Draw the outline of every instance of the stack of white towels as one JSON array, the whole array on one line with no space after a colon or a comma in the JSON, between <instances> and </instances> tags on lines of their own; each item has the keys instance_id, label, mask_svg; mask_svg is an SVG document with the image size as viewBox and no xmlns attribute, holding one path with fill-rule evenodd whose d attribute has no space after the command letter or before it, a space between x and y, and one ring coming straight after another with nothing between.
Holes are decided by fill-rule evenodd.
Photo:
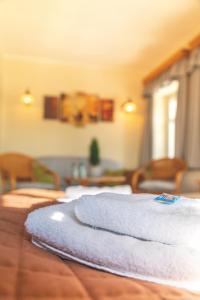
<instances>
[{"instance_id":1,"label":"stack of white towels","mask_svg":"<svg viewBox=\"0 0 200 300\"><path fill-rule=\"evenodd\" d=\"M32 236L33 243L56 254L65 259L71 259L90 266L116 274L185 288L192 290L200 290L200 200L181 197L180 200L170 205L165 205L156 201L154 194L138 194L126 195L111 193L104 193L96 195L85 195L69 203L54 205L36 210L30 213L25 224L27 230Z\"/></svg>"}]
</instances>

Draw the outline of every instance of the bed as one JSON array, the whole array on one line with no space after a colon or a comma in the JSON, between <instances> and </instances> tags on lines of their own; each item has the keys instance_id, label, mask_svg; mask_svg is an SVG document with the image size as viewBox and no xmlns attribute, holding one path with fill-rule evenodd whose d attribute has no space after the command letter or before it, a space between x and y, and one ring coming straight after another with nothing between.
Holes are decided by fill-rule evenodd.
<instances>
[{"instance_id":1,"label":"bed","mask_svg":"<svg viewBox=\"0 0 200 300\"><path fill-rule=\"evenodd\" d=\"M35 208L51 204L56 203L56 198L62 197L62 192L53 191L37 190L33 189L29 190L23 189L1 196L0 203L0 299L5 300L33 300L37 299L44 300L80 300L109 300L113 299L120 300L147 300L187 300L200 299L200 294L174 288L137 280L130 279L95 270L71 261L64 261L57 257L33 245L30 241L30 237L25 231L24 226L24 222L28 213Z\"/></svg>"}]
</instances>

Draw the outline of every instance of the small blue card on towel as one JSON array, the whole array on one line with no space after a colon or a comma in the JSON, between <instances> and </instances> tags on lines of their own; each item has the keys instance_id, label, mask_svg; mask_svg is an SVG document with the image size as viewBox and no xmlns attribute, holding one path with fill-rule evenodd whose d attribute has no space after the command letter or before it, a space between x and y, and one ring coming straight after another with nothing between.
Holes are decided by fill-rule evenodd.
<instances>
[{"instance_id":1,"label":"small blue card on towel","mask_svg":"<svg viewBox=\"0 0 200 300\"><path fill-rule=\"evenodd\" d=\"M179 200L180 198L180 196L178 196L172 195L164 193L160 195L153 199L156 201L160 203L168 205L173 204Z\"/></svg>"}]
</instances>

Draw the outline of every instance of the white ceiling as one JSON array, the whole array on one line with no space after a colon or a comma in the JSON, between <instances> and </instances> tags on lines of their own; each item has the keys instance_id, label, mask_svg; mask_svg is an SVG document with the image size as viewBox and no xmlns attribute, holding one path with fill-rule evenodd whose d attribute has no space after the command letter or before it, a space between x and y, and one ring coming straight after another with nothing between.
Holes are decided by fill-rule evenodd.
<instances>
[{"instance_id":1,"label":"white ceiling","mask_svg":"<svg viewBox=\"0 0 200 300\"><path fill-rule=\"evenodd\" d=\"M146 69L150 68L157 61L176 49L200 30L200 0L148 0L0 0L0 52L3 54L10 54L53 59L59 60L72 64L124 65L134 65Z\"/></svg>"}]
</instances>

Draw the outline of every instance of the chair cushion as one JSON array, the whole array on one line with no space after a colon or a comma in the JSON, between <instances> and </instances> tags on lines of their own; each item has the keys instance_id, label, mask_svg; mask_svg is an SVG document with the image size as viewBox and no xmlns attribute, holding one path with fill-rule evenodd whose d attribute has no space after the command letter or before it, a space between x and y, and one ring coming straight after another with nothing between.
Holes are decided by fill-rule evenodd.
<instances>
[{"instance_id":1,"label":"chair cushion","mask_svg":"<svg viewBox=\"0 0 200 300\"><path fill-rule=\"evenodd\" d=\"M157 180L145 180L139 184L139 189L144 190L142 191L147 191L164 192L168 192L173 191L177 188L176 187L175 183L171 181Z\"/></svg>"},{"instance_id":2,"label":"chair cushion","mask_svg":"<svg viewBox=\"0 0 200 300\"><path fill-rule=\"evenodd\" d=\"M44 183L52 184L54 183L53 178L53 176L52 175L47 173L45 169L37 163L33 165L33 171L34 177L36 180L36 181Z\"/></svg>"}]
</instances>

